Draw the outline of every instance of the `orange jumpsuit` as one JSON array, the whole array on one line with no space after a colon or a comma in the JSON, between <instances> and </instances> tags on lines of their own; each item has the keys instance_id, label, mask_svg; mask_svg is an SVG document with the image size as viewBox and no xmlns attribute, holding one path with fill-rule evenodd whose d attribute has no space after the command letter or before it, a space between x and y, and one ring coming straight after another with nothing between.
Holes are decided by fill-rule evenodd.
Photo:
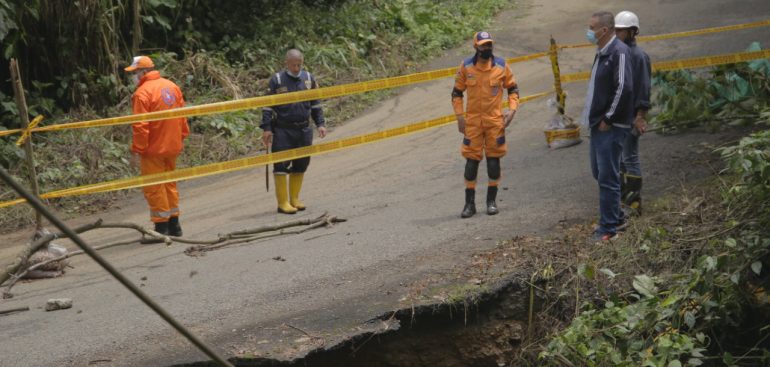
<instances>
[{"instance_id":1,"label":"orange jumpsuit","mask_svg":"<svg viewBox=\"0 0 770 367\"><path fill-rule=\"evenodd\" d=\"M509 108L514 111L518 108L519 98L517 84L510 69L503 58L495 57L486 61L475 56L467 59L461 64L456 76L452 102L455 114L459 115L466 112L466 119L465 134L461 148L461 152L464 158L480 161L483 157L498 158L504 156L507 150L503 113L503 90L508 90L508 98ZM462 92L467 91L467 111L464 111Z\"/></svg>"},{"instance_id":2,"label":"orange jumpsuit","mask_svg":"<svg viewBox=\"0 0 770 367\"><path fill-rule=\"evenodd\" d=\"M186 117L137 123L132 125L133 137L131 151L141 155L141 174L146 175L174 170L177 157L183 149L183 141L189 134L189 128ZM160 76L159 71L151 71L143 76L132 98L133 113L136 114L167 110L184 106L184 99L181 91L176 84ZM175 182L143 187L144 195L149 205L151 220L156 223L168 222L169 218L179 216L179 196Z\"/></svg>"}]
</instances>

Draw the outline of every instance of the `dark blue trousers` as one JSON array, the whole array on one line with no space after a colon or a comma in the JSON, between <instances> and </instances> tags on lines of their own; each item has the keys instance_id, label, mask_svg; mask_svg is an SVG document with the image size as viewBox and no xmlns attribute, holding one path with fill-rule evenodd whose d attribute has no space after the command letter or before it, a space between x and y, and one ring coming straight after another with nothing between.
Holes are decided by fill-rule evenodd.
<instances>
[{"instance_id":1,"label":"dark blue trousers","mask_svg":"<svg viewBox=\"0 0 770 367\"><path fill-rule=\"evenodd\" d=\"M611 126L609 131L601 132L597 126L591 127L590 136L590 160L593 177L599 182L599 202L600 218L598 231L603 234L616 234L616 226L622 222L622 213L620 207L621 196L620 165L624 142L630 129Z\"/></svg>"},{"instance_id":2,"label":"dark blue trousers","mask_svg":"<svg viewBox=\"0 0 770 367\"><path fill-rule=\"evenodd\" d=\"M303 128L289 128L273 127L273 133L272 152L278 152L312 145L313 135L313 130L310 126ZM310 163L310 157L306 157L289 161L274 164L274 173L280 174L299 173L305 173Z\"/></svg>"}]
</instances>

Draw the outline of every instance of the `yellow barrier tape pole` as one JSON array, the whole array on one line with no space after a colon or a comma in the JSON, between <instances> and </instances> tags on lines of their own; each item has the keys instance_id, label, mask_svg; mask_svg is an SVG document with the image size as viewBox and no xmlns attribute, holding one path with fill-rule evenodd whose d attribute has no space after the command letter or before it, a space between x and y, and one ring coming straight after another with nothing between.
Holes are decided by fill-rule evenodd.
<instances>
[{"instance_id":1,"label":"yellow barrier tape pole","mask_svg":"<svg viewBox=\"0 0 770 367\"><path fill-rule=\"evenodd\" d=\"M31 130L35 128L43 119L44 117L41 115L39 115L29 123L28 127L24 129L22 129L22 134L19 138L16 143L17 146L21 146L31 135Z\"/></svg>"},{"instance_id":2,"label":"yellow barrier tape pole","mask_svg":"<svg viewBox=\"0 0 770 367\"><path fill-rule=\"evenodd\" d=\"M135 188L164 183L193 179L266 165L291 160L323 154L368 144L444 126L457 120L453 114L437 118L377 132L352 137L344 139L280 152L187 168L162 173L116 180L73 188L54 191L39 195L44 199L48 199L107 192ZM522 104L551 94L553 90L525 97L520 100ZM0 208L8 207L25 202L24 198L0 203Z\"/></svg>"},{"instance_id":3,"label":"yellow barrier tape pole","mask_svg":"<svg viewBox=\"0 0 770 367\"><path fill-rule=\"evenodd\" d=\"M554 80L554 89L558 104L558 112L563 116L565 112L565 104L566 95L563 91L562 86L560 75L560 69L558 61L558 48L555 40L552 36L550 39L550 58Z\"/></svg>"},{"instance_id":4,"label":"yellow barrier tape pole","mask_svg":"<svg viewBox=\"0 0 770 367\"><path fill-rule=\"evenodd\" d=\"M326 99L386 89L396 88L453 76L456 72L457 67L452 67L388 78L321 88L296 92L265 96L186 107L163 111L78 122L59 124L35 128L31 132L39 132L107 126L132 124L138 122L224 113L314 100ZM544 57L548 53L538 53L505 59L507 63L517 63ZM22 130L0 131L0 136L15 134Z\"/></svg>"},{"instance_id":5,"label":"yellow barrier tape pole","mask_svg":"<svg viewBox=\"0 0 770 367\"><path fill-rule=\"evenodd\" d=\"M670 33L657 35L643 36L637 37L637 42L647 42L667 39L688 37L709 34L717 33L761 27L770 26L770 20L764 20L755 22L734 25L713 27L695 30ZM560 45L559 48L564 49L580 48L595 47L595 45L588 43L580 43L582 44Z\"/></svg>"},{"instance_id":6,"label":"yellow barrier tape pole","mask_svg":"<svg viewBox=\"0 0 770 367\"><path fill-rule=\"evenodd\" d=\"M657 62L652 64L652 71L666 71L688 69L700 68L746 62L754 60L770 58L770 49L766 50L754 51L738 53L718 55L669 61ZM577 72L579 73L566 74L561 76L562 83L568 83L580 81L587 81L590 77L590 72Z\"/></svg>"}]
</instances>

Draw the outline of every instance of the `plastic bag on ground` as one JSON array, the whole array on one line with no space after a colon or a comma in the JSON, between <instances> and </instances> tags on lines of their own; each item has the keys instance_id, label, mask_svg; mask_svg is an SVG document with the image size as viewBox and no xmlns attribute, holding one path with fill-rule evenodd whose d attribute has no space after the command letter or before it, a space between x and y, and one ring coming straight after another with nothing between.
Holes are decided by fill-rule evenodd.
<instances>
[{"instance_id":1,"label":"plastic bag on ground","mask_svg":"<svg viewBox=\"0 0 770 367\"><path fill-rule=\"evenodd\" d=\"M52 278L61 276L64 272L64 270L69 263L69 259L64 259L57 261L53 261L27 273L24 278L29 279ZM28 260L26 266L28 268L46 261L66 255L68 251L65 247L49 241L49 244L45 247L32 254ZM48 231L44 229L37 233L33 239L34 240L45 235Z\"/></svg>"},{"instance_id":2,"label":"plastic bag on ground","mask_svg":"<svg viewBox=\"0 0 770 367\"><path fill-rule=\"evenodd\" d=\"M567 115L563 115L558 112L558 104L554 98L548 98L547 103L548 107L554 112L544 131L549 148L556 149L563 148L579 144L582 140L580 137L580 129L578 125L574 123L573 119Z\"/></svg>"}]
</instances>

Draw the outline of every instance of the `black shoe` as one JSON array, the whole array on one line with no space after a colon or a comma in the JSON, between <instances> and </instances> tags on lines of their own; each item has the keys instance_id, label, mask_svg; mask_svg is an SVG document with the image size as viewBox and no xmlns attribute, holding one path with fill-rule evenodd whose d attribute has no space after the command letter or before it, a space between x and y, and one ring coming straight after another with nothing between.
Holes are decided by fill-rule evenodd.
<instances>
[{"instance_id":1,"label":"black shoe","mask_svg":"<svg viewBox=\"0 0 770 367\"><path fill-rule=\"evenodd\" d=\"M169 222L160 222L155 224L154 231L162 235L169 236ZM151 237L146 237L144 235L140 241L141 244L149 244L162 243L165 241L161 238Z\"/></svg>"},{"instance_id":2,"label":"black shoe","mask_svg":"<svg viewBox=\"0 0 770 367\"><path fill-rule=\"evenodd\" d=\"M476 214L475 199L475 189L466 189L465 192L466 195L464 208L461 214L461 218L467 218L471 217Z\"/></svg>"},{"instance_id":3,"label":"black shoe","mask_svg":"<svg viewBox=\"0 0 770 367\"><path fill-rule=\"evenodd\" d=\"M180 224L179 222L179 218L178 216L176 217L172 217L169 219L168 226L168 231L170 236L177 237L182 237L183 235L182 229Z\"/></svg>"},{"instance_id":4,"label":"black shoe","mask_svg":"<svg viewBox=\"0 0 770 367\"><path fill-rule=\"evenodd\" d=\"M487 215L494 215L499 213L496 203L496 196L498 191L498 187L494 186L489 186L487 193Z\"/></svg>"}]
</instances>

